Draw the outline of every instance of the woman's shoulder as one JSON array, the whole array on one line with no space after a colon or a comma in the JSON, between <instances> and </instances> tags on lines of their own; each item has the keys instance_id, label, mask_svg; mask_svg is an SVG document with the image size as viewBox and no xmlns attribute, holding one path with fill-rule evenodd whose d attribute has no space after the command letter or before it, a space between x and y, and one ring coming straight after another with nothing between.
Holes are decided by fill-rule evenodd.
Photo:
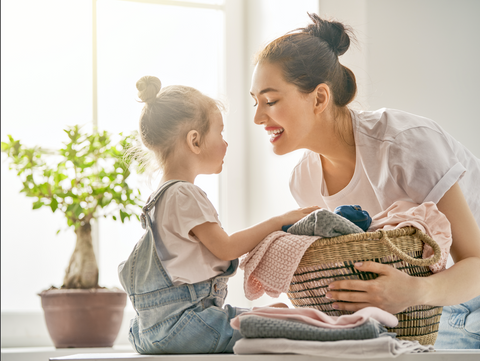
<instances>
[{"instance_id":1,"label":"woman's shoulder","mask_svg":"<svg viewBox=\"0 0 480 361\"><path fill-rule=\"evenodd\" d=\"M394 141L400 134L407 133L415 133L410 131L417 129L422 129L426 131L430 131L443 134L443 130L437 123L430 119L425 117L400 110L388 108L382 108L374 111L356 111L352 110L352 115L356 137L364 138L368 138L372 140L385 141Z\"/></svg>"}]
</instances>

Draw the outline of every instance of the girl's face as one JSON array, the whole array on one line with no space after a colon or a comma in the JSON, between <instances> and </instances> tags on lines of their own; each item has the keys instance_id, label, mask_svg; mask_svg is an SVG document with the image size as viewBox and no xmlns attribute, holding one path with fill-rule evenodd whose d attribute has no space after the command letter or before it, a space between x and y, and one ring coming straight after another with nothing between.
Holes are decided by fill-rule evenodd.
<instances>
[{"instance_id":1,"label":"girl's face","mask_svg":"<svg viewBox=\"0 0 480 361\"><path fill-rule=\"evenodd\" d=\"M270 136L270 141L273 146L273 150L275 154L282 155L293 151L299 149L308 147L308 138L312 133L315 122L314 108L315 100L314 92L307 94L301 93L295 85L287 82L284 79L280 65L265 62L257 64L252 79L252 84L250 93L254 100L256 109L254 118L254 122L259 125L263 125Z\"/></svg>"},{"instance_id":2,"label":"girl's face","mask_svg":"<svg viewBox=\"0 0 480 361\"><path fill-rule=\"evenodd\" d=\"M219 174L222 170L224 157L225 157L228 144L223 138L223 131L224 127L222 113L217 110L212 112L210 120L210 128L205 138L205 140L202 146L202 165L203 163L202 172L204 174Z\"/></svg>"}]
</instances>

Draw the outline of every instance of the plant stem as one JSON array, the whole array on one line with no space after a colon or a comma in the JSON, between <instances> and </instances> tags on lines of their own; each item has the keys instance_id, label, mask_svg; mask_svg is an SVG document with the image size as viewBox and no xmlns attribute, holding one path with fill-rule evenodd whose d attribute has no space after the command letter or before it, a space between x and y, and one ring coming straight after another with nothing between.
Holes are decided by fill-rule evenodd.
<instances>
[{"instance_id":1,"label":"plant stem","mask_svg":"<svg viewBox=\"0 0 480 361\"><path fill-rule=\"evenodd\" d=\"M90 223L86 222L75 230L77 237L76 245L67 268L62 288L82 288L80 289L94 288L98 287L98 267L93 248Z\"/></svg>"}]
</instances>

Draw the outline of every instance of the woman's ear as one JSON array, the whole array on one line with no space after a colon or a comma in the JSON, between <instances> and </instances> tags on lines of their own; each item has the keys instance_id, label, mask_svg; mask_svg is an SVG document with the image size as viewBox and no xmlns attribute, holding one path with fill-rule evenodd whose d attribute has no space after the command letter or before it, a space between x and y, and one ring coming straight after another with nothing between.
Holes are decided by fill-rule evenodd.
<instances>
[{"instance_id":1,"label":"woman's ear","mask_svg":"<svg viewBox=\"0 0 480 361\"><path fill-rule=\"evenodd\" d=\"M199 155L201 151L200 144L200 136L197 130L190 130L187 134L186 138L187 144L187 145L191 151L195 154Z\"/></svg>"},{"instance_id":2,"label":"woman's ear","mask_svg":"<svg viewBox=\"0 0 480 361\"><path fill-rule=\"evenodd\" d=\"M330 89L328 85L324 83L322 83L317 86L314 91L315 99L314 110L315 114L319 114L323 112L327 107L330 101L331 97L331 93Z\"/></svg>"}]
</instances>

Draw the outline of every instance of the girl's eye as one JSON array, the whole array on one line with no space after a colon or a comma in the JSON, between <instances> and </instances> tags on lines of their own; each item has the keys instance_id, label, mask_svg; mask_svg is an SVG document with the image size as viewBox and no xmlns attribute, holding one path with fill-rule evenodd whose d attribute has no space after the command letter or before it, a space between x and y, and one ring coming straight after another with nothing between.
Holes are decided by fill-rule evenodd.
<instances>
[{"instance_id":1,"label":"girl's eye","mask_svg":"<svg viewBox=\"0 0 480 361\"><path fill-rule=\"evenodd\" d=\"M267 102L266 104L270 106L272 106L277 102L275 101L271 102Z\"/></svg>"},{"instance_id":2,"label":"girl's eye","mask_svg":"<svg viewBox=\"0 0 480 361\"><path fill-rule=\"evenodd\" d=\"M252 106L255 107L259 104L257 103L256 103Z\"/></svg>"}]
</instances>

